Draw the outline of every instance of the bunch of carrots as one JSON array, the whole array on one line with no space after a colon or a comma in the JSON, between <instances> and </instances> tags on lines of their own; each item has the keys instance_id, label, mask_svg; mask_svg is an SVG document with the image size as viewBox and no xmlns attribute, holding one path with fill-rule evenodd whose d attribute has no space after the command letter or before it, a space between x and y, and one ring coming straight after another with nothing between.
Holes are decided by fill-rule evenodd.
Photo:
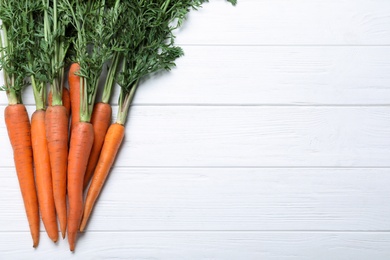
<instances>
[{"instance_id":1,"label":"bunch of carrots","mask_svg":"<svg viewBox=\"0 0 390 260\"><path fill-rule=\"evenodd\" d=\"M207 0L138 0L134 1L116 0L0 0L0 18L2 22L0 38L0 65L4 75L4 85L1 89L6 93L9 103L5 110L5 121L14 155L14 161L34 247L39 245L40 218L50 239L56 242L60 232L63 238L67 236L70 250L74 252L78 231L84 231L93 208L121 145L125 132L125 125L130 106L140 83L157 71L168 70L175 66L174 60L183 55L182 49L174 44L174 30L181 26L188 12L201 6ZM22 92L30 85L33 90L36 108L30 119L22 100ZM120 87L119 106L116 122L112 123L111 94L115 87ZM103 89L101 101L97 102L96 98L99 87ZM227 0L235 5L235 0ZM107 73L102 72L107 65Z\"/></svg>"}]
</instances>

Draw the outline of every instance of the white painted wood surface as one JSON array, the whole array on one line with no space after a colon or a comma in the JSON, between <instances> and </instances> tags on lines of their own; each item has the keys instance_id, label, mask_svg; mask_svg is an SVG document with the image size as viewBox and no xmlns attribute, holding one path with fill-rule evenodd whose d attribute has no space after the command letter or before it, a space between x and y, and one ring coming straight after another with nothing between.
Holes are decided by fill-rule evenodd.
<instances>
[{"instance_id":1,"label":"white painted wood surface","mask_svg":"<svg viewBox=\"0 0 390 260\"><path fill-rule=\"evenodd\" d=\"M13 165L11 150L4 124L3 112L7 101L3 92L0 99L0 259L155 259L390 259L390 12L390 2L385 0L241 0L234 9L222 0L214 0L190 15L183 29L178 32L177 40L184 48L186 55L177 61L177 69L151 78L140 87L130 113L124 144L89 224L87 233L80 237L74 254L69 253L66 239L54 245L48 239L41 226L41 246L33 250ZM30 113L34 110L32 92L28 89L23 97Z\"/></svg>"}]
</instances>

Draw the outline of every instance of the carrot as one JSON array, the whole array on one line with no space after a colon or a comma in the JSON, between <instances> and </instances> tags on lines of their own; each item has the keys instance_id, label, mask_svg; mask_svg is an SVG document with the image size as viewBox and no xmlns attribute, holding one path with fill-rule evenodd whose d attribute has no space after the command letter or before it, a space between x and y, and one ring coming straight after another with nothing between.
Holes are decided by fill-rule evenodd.
<instances>
[{"instance_id":1,"label":"carrot","mask_svg":"<svg viewBox=\"0 0 390 260\"><path fill-rule=\"evenodd\" d=\"M161 70L169 70L176 65L173 62L183 54L182 48L174 46L174 38L173 31L176 27L168 26L175 20L179 27L182 23L183 14L185 14L193 8L199 7L203 1L189 1L185 3L178 1L162 1L160 8L156 9L156 12L149 12L150 6L138 1L128 2L121 2L126 17L121 25L121 30L126 31L128 33L117 35L117 42L120 46L118 49L126 50L122 53L121 70L120 77L117 77L117 82L121 89L119 100L118 116L115 124L111 125L107 133L99 159L89 188L87 193L82 222L80 226L80 231L84 231L87 222L97 198L102 189L107 176L117 154L124 135L124 126L130 106L135 95L139 82L151 74ZM140 23L139 14L142 14L143 19ZM233 4L237 2L234 0L227 0ZM128 35L131 35L131 41L128 40ZM153 20L153 25L150 24L149 20ZM139 28L143 29L141 34Z\"/></svg>"},{"instance_id":2,"label":"carrot","mask_svg":"<svg viewBox=\"0 0 390 260\"><path fill-rule=\"evenodd\" d=\"M88 190L84 208L84 213L80 227L80 232L84 231L93 207L98 196L108 175L110 169L115 159L117 153L124 137L125 128L122 124L115 123L110 126L106 135L101 153L92 179L91 184Z\"/></svg>"},{"instance_id":3,"label":"carrot","mask_svg":"<svg viewBox=\"0 0 390 260\"><path fill-rule=\"evenodd\" d=\"M38 195L39 207L44 225L47 233L51 240L55 242L58 240L58 228L53 194L51 170L48 147L46 139L45 120L45 110L37 110L32 114L31 125L31 132L32 146L34 158L34 163L36 174L36 186Z\"/></svg>"},{"instance_id":4,"label":"carrot","mask_svg":"<svg viewBox=\"0 0 390 260\"><path fill-rule=\"evenodd\" d=\"M23 199L33 241L33 247L37 247L39 242L39 228L40 224L38 202L34 178L32 145L31 142L31 127L28 115L25 106L21 104L14 104L12 105L8 105L5 110L5 121L11 145L13 149L15 166Z\"/></svg>"},{"instance_id":5,"label":"carrot","mask_svg":"<svg viewBox=\"0 0 390 260\"><path fill-rule=\"evenodd\" d=\"M99 158L100 153L102 148L105 136L111 122L111 115L112 111L111 106L107 103L100 102L95 104L92 114L91 121L94 131L94 140L92 148L84 178L83 189L86 189L90 181Z\"/></svg>"},{"instance_id":6,"label":"carrot","mask_svg":"<svg viewBox=\"0 0 390 260\"><path fill-rule=\"evenodd\" d=\"M77 234L81 220L83 211L83 184L84 174L87 166L89 154L93 145L94 131L91 123L84 122L80 122L73 125L71 136L70 148L68 162L68 196L69 202L68 225L67 233L70 250L74 252Z\"/></svg>"},{"instance_id":7,"label":"carrot","mask_svg":"<svg viewBox=\"0 0 390 260\"><path fill-rule=\"evenodd\" d=\"M121 53L117 51L114 54L110 64L103 90L101 102L96 103L93 109L91 120L91 122L94 128L94 142L88 164L84 179L84 190L86 189L90 181L99 158L100 153L104 140L104 138L111 123L111 119L112 109L109 103L112 91L115 84L115 79L119 71L119 65L121 58Z\"/></svg>"},{"instance_id":8,"label":"carrot","mask_svg":"<svg viewBox=\"0 0 390 260\"><path fill-rule=\"evenodd\" d=\"M70 23L68 19L62 19L67 14L58 1L51 1L47 0L42 2L42 13L39 17L44 20L39 24L44 27L37 34L43 43L42 46L50 46L49 57L44 57L44 62L47 62L49 66L43 66L45 73L41 73L47 76L48 83L50 84L50 90L52 94L52 105L47 108L45 122L46 133L50 158L52 177L53 195L61 233L64 239L66 233L67 217L66 188L68 149L69 123L68 113L66 107L66 91L64 85L65 69L64 67L66 54L68 50L70 42L66 40L67 34L65 29ZM42 56L47 55L47 52L42 51L41 53L36 55L38 59Z\"/></svg>"},{"instance_id":9,"label":"carrot","mask_svg":"<svg viewBox=\"0 0 390 260\"><path fill-rule=\"evenodd\" d=\"M80 76L76 75L75 73L79 72L81 66L77 63L72 63L69 70L68 75L68 80L70 97L71 111L72 111L71 118L71 129L74 124L79 122L80 120L80 112L79 114L80 108Z\"/></svg>"},{"instance_id":10,"label":"carrot","mask_svg":"<svg viewBox=\"0 0 390 260\"><path fill-rule=\"evenodd\" d=\"M68 147L68 118L66 108L63 106L57 105L55 106L49 106L46 112L45 123L49 154L50 154L50 161L52 173L53 190L55 205L59 220L61 233L64 239L65 235L67 222L66 188L67 169Z\"/></svg>"},{"instance_id":11,"label":"carrot","mask_svg":"<svg viewBox=\"0 0 390 260\"><path fill-rule=\"evenodd\" d=\"M64 87L63 86L62 99L62 103L65 107L67 111L68 116L70 116L71 110L70 94L68 89ZM51 106L52 106L52 93L53 92L49 91L48 98L48 105Z\"/></svg>"},{"instance_id":12,"label":"carrot","mask_svg":"<svg viewBox=\"0 0 390 260\"><path fill-rule=\"evenodd\" d=\"M106 63L112 56L115 48L113 38L115 34L119 29L119 14L122 12L120 6L120 0L116 0L114 5L106 6L106 0L88 1L75 0L76 5L74 5L67 0L64 0L65 4L77 35L75 38L75 43L77 47L75 58L78 64L73 64L70 69L68 81L70 86L72 110L73 118L72 119L70 147L68 161L68 193L69 203L68 226L68 240L71 252L75 249L76 238L82 216L83 208L83 189L84 177L93 143L94 135L94 131L91 122L92 115L100 78L103 68ZM88 22L82 17L91 17ZM95 39L91 43L90 39Z\"/></svg>"}]
</instances>

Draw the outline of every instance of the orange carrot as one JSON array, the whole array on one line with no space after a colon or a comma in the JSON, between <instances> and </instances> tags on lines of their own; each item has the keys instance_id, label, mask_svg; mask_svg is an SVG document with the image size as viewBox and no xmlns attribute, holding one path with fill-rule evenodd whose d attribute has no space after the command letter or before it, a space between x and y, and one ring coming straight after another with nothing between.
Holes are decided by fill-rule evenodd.
<instances>
[{"instance_id":1,"label":"orange carrot","mask_svg":"<svg viewBox=\"0 0 390 260\"><path fill-rule=\"evenodd\" d=\"M94 174L92 178L91 184L88 190L84 208L84 214L81 222L80 229L81 232L85 230L86 225L96 200L99 194L108 175L110 169L115 159L117 153L124 137L125 128L122 124L114 123L109 128L106 135L101 153Z\"/></svg>"},{"instance_id":2,"label":"orange carrot","mask_svg":"<svg viewBox=\"0 0 390 260\"><path fill-rule=\"evenodd\" d=\"M111 123L111 118L112 110L111 106L109 102L113 88L115 85L115 79L119 71L119 65L121 58L121 52L115 52L111 61L107 74L105 83L103 89L102 98L101 102L96 103L94 106L91 118L91 122L94 128L94 142L90 156L87 168L84 179L84 190L86 189L90 181L99 158L99 157L106 133Z\"/></svg>"},{"instance_id":3,"label":"orange carrot","mask_svg":"<svg viewBox=\"0 0 390 260\"><path fill-rule=\"evenodd\" d=\"M116 22L105 23L107 19L111 21L119 21L120 7L120 1L116 0L114 5L102 9L100 1L87 1L85 6L88 8L77 8L70 13L71 18L78 22L73 23L77 32L77 36L78 46L75 58L78 64L73 64L69 72L68 80L70 89L73 119L72 119L70 147L68 161L68 193L69 203L68 226L68 240L71 252L75 249L75 244L82 216L83 208L83 189L84 177L93 143L94 135L93 127L91 123L91 119L101 74L104 66L111 56L115 48L112 44L112 40L119 28ZM79 22L80 17L86 16L91 17L90 19L99 18L88 23ZM97 39L91 43L89 40L91 38ZM96 30L96 26L104 29L100 30ZM70 4L69 9L73 8ZM76 74L83 75L80 77ZM75 116L78 111L80 113ZM105 47L103 51L102 46Z\"/></svg>"},{"instance_id":4,"label":"orange carrot","mask_svg":"<svg viewBox=\"0 0 390 260\"><path fill-rule=\"evenodd\" d=\"M72 63L69 70L68 79L69 88L70 96L71 112L72 110L71 119L71 128L72 130L72 126L80 121L80 77L74 73L77 73L80 69L80 65L77 63Z\"/></svg>"},{"instance_id":5,"label":"orange carrot","mask_svg":"<svg viewBox=\"0 0 390 260\"><path fill-rule=\"evenodd\" d=\"M67 221L66 189L67 168L68 148L68 119L66 107L57 105L58 106L49 106L46 112L45 124L48 147L50 158L51 169L52 173L53 191L55 206L58 216L62 235L63 239L65 236Z\"/></svg>"},{"instance_id":6,"label":"orange carrot","mask_svg":"<svg viewBox=\"0 0 390 260\"><path fill-rule=\"evenodd\" d=\"M68 161L68 196L69 202L68 225L67 233L70 250L74 252L76 240L83 212L83 184L84 176L88 161L89 156L93 143L94 133L93 128L91 123L84 122L80 122L73 125L71 136L70 147Z\"/></svg>"},{"instance_id":7,"label":"orange carrot","mask_svg":"<svg viewBox=\"0 0 390 260\"><path fill-rule=\"evenodd\" d=\"M39 228L40 224L38 202L34 178L33 159L31 136L31 127L28 115L25 106L21 104L16 104L12 105L8 105L5 110L5 121L11 145L13 149L15 166L23 199L33 241L33 247L37 247L39 242Z\"/></svg>"},{"instance_id":8,"label":"orange carrot","mask_svg":"<svg viewBox=\"0 0 390 260\"><path fill-rule=\"evenodd\" d=\"M84 179L83 189L85 190L88 185L90 181L99 158L99 157L106 133L110 125L111 121L111 115L112 111L111 106L107 103L100 102L95 104L92 114L91 121L94 131L94 141L88 163L87 169L85 174Z\"/></svg>"},{"instance_id":9,"label":"orange carrot","mask_svg":"<svg viewBox=\"0 0 390 260\"><path fill-rule=\"evenodd\" d=\"M69 116L71 112L71 108L70 95L69 90L67 88L63 87L62 98L62 103L65 107L67 111L68 116ZM53 92L49 91L48 98L48 105L51 106L52 106L52 93Z\"/></svg>"},{"instance_id":10,"label":"orange carrot","mask_svg":"<svg viewBox=\"0 0 390 260\"><path fill-rule=\"evenodd\" d=\"M36 186L38 195L39 207L43 223L50 239L55 242L58 240L58 229L53 193L49 153L47 145L45 125L45 110L37 110L32 114L31 125L31 132L32 146L34 158L34 163L36 174Z\"/></svg>"}]
</instances>

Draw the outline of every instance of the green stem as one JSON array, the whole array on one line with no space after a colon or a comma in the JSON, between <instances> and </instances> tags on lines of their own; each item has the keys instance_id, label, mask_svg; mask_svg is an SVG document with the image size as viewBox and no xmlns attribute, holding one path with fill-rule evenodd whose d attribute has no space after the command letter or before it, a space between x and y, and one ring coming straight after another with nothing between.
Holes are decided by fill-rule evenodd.
<instances>
[{"instance_id":1,"label":"green stem","mask_svg":"<svg viewBox=\"0 0 390 260\"><path fill-rule=\"evenodd\" d=\"M57 0L53 0L53 33L56 33L57 31ZM58 54L59 50L58 41L57 39L56 42L54 44L54 65L57 66L58 64Z\"/></svg>"},{"instance_id":2,"label":"green stem","mask_svg":"<svg viewBox=\"0 0 390 260\"><path fill-rule=\"evenodd\" d=\"M49 7L49 0L46 1L46 5L45 2L45 0L42 0L42 2L45 6L44 15L44 38L46 42L48 40L49 28L49 20L47 11Z\"/></svg>"},{"instance_id":3,"label":"green stem","mask_svg":"<svg viewBox=\"0 0 390 260\"><path fill-rule=\"evenodd\" d=\"M90 109L90 105L88 103L88 95L87 91L88 87L87 86L88 82L86 78L82 77L80 77L80 112L79 110L80 116L80 122L90 122L92 111L92 109Z\"/></svg>"},{"instance_id":4,"label":"green stem","mask_svg":"<svg viewBox=\"0 0 390 260\"><path fill-rule=\"evenodd\" d=\"M123 125L125 124L129 109L134 97L139 84L139 80L137 80L133 85L128 93L124 93L123 88L121 91L119 99L119 108L116 123Z\"/></svg>"},{"instance_id":5,"label":"green stem","mask_svg":"<svg viewBox=\"0 0 390 260\"><path fill-rule=\"evenodd\" d=\"M33 90L34 97L36 105L36 110L44 110L45 108L45 101L44 103L45 97L45 84L41 82L37 83L40 85L38 86L34 76L31 76L31 83Z\"/></svg>"},{"instance_id":6,"label":"green stem","mask_svg":"<svg viewBox=\"0 0 390 260\"><path fill-rule=\"evenodd\" d=\"M19 99L14 89L12 88L6 91L7 95L8 103L10 105L12 105L20 103L20 97Z\"/></svg>"},{"instance_id":7,"label":"green stem","mask_svg":"<svg viewBox=\"0 0 390 260\"><path fill-rule=\"evenodd\" d=\"M170 4L170 0L166 0L168 1L164 2L163 7L163 12L165 13L167 9L169 4Z\"/></svg>"},{"instance_id":8,"label":"green stem","mask_svg":"<svg viewBox=\"0 0 390 260\"><path fill-rule=\"evenodd\" d=\"M13 85L13 81L10 77L10 76L4 68L3 70L4 81L6 92L7 98L10 105L18 103L18 99L16 94L12 87ZM1 56L1 60L5 60L7 55L6 54L6 50L4 49L9 49L10 47L8 44L8 38L6 26L3 25L2 29L4 36L0 33L0 40Z\"/></svg>"},{"instance_id":9,"label":"green stem","mask_svg":"<svg viewBox=\"0 0 390 260\"><path fill-rule=\"evenodd\" d=\"M110 66L108 71L104 87L102 97L102 102L105 103L109 103L113 87L115 84L115 80L118 70L120 58L120 54L119 52L115 52Z\"/></svg>"},{"instance_id":10,"label":"green stem","mask_svg":"<svg viewBox=\"0 0 390 260\"><path fill-rule=\"evenodd\" d=\"M52 98L52 106L62 106L62 93L63 92L59 91L60 86L59 80L58 78L54 78L54 79L51 86Z\"/></svg>"}]
</instances>

